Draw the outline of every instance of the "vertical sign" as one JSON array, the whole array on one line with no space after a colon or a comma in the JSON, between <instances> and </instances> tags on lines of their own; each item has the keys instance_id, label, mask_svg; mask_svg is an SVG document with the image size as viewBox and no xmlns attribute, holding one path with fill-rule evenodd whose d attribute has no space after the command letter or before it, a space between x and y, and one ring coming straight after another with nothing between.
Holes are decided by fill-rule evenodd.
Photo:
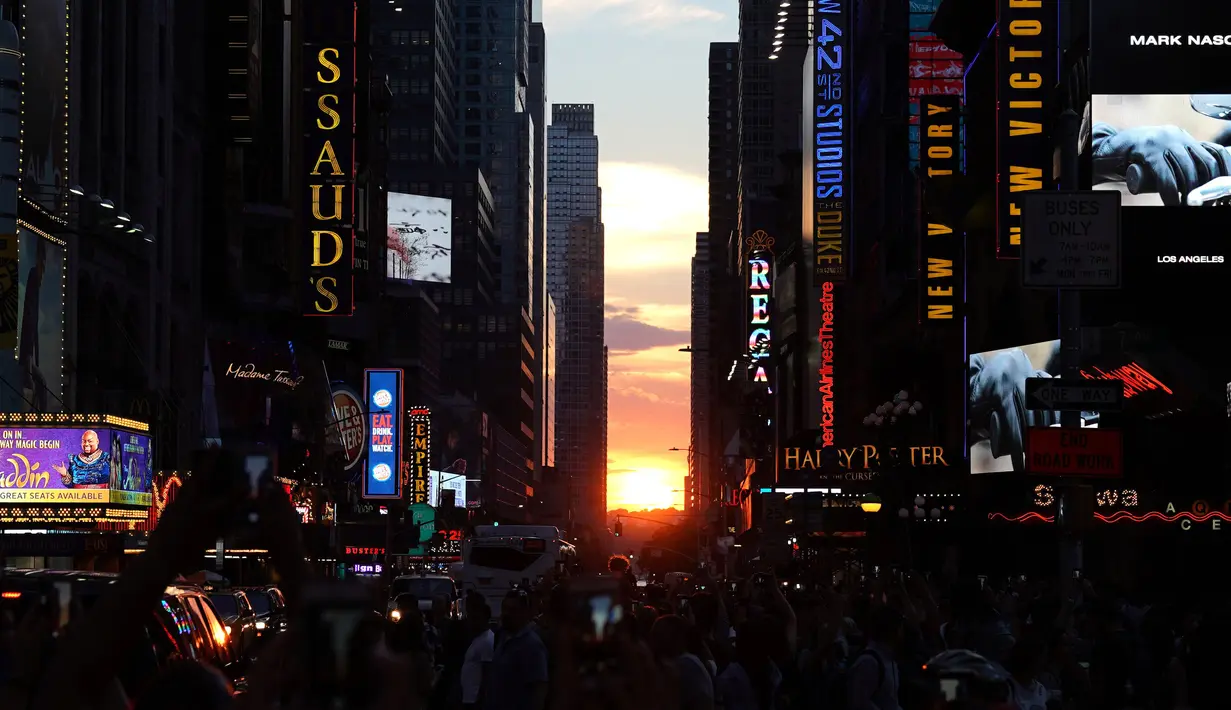
<instances>
[{"instance_id":1,"label":"vertical sign","mask_svg":"<svg viewBox=\"0 0 1231 710\"><path fill-rule=\"evenodd\" d=\"M432 421L430 408L423 406L409 408L408 413L409 448L407 458L406 479L403 484L409 489L409 502L413 504L430 504L430 485L432 474L430 470Z\"/></svg>"},{"instance_id":2,"label":"vertical sign","mask_svg":"<svg viewBox=\"0 0 1231 710\"><path fill-rule=\"evenodd\" d=\"M851 63L848 36L851 0L815 0L815 36L813 77L815 81L813 167L812 224L815 285L846 280L849 271L851 254L852 192L851 165L851 133L853 126L849 83Z\"/></svg>"},{"instance_id":3,"label":"vertical sign","mask_svg":"<svg viewBox=\"0 0 1231 710\"><path fill-rule=\"evenodd\" d=\"M771 305L774 257L771 251L775 240L762 230L758 230L747 240L748 266L749 329L748 336L748 347L752 365L751 380L768 388L772 387L768 377L771 367L770 358L772 351Z\"/></svg>"},{"instance_id":4,"label":"vertical sign","mask_svg":"<svg viewBox=\"0 0 1231 710\"><path fill-rule=\"evenodd\" d=\"M826 281L822 286L819 302L821 318L818 333L820 356L817 378L817 388L820 395L820 427L822 434L822 447L835 446L835 412L834 391L835 387L834 370L835 351L834 347L835 305L835 285Z\"/></svg>"},{"instance_id":5,"label":"vertical sign","mask_svg":"<svg viewBox=\"0 0 1231 710\"><path fill-rule=\"evenodd\" d=\"M364 498L402 498L401 468L402 448L402 433L403 371L399 369L367 369L365 373L365 400L368 435L366 449L367 459L362 494Z\"/></svg>"},{"instance_id":6,"label":"vertical sign","mask_svg":"<svg viewBox=\"0 0 1231 710\"><path fill-rule=\"evenodd\" d=\"M1021 240L1021 193L1045 189L1045 178L1050 176L1053 157L1052 145L1045 129L1048 114L1047 101L1053 94L1058 78L1057 28L1059 8L1067 8L1067 4L1035 0L998 0L997 28L998 40L997 65L997 206L996 249L998 258L1020 258Z\"/></svg>"},{"instance_id":7,"label":"vertical sign","mask_svg":"<svg viewBox=\"0 0 1231 710\"><path fill-rule=\"evenodd\" d=\"M920 98L920 169L922 180L922 196L919 279L920 322L929 327L961 327L964 296L964 235L956 229L952 200L957 176L961 170L960 97L946 95L926 95Z\"/></svg>"},{"instance_id":8,"label":"vertical sign","mask_svg":"<svg viewBox=\"0 0 1231 710\"><path fill-rule=\"evenodd\" d=\"M356 59L355 38L355 4L353 0L305 0L301 4L304 29L303 63L304 129L303 155L305 161L303 223L303 312L307 315L351 315L354 303L353 270L354 266L355 138Z\"/></svg>"}]
</instances>

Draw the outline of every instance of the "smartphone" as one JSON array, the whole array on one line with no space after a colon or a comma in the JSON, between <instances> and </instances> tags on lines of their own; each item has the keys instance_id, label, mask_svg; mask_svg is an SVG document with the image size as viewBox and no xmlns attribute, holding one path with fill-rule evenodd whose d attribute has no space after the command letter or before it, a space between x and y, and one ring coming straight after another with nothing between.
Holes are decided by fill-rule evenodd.
<instances>
[{"instance_id":1,"label":"smartphone","mask_svg":"<svg viewBox=\"0 0 1231 710\"><path fill-rule=\"evenodd\" d=\"M569 588L570 627L573 638L573 645L579 673L587 677L595 676L613 664L616 657L614 638L619 626L623 623L627 600L623 599L623 585L618 577L604 576L573 580Z\"/></svg>"},{"instance_id":2,"label":"smartphone","mask_svg":"<svg viewBox=\"0 0 1231 710\"><path fill-rule=\"evenodd\" d=\"M677 596L676 601L676 606L678 610L682 612L687 609L690 603L689 597L685 596Z\"/></svg>"},{"instance_id":3,"label":"smartphone","mask_svg":"<svg viewBox=\"0 0 1231 710\"><path fill-rule=\"evenodd\" d=\"M1074 569L1073 572L1073 579L1075 580L1079 580L1082 578L1082 574L1080 569Z\"/></svg>"},{"instance_id":4,"label":"smartphone","mask_svg":"<svg viewBox=\"0 0 1231 710\"><path fill-rule=\"evenodd\" d=\"M57 629L63 629L68 625L71 619L72 590L72 586L71 582L55 582L54 585L58 602L58 622Z\"/></svg>"},{"instance_id":5,"label":"smartphone","mask_svg":"<svg viewBox=\"0 0 1231 710\"><path fill-rule=\"evenodd\" d=\"M738 592L739 588L739 583L736 581L728 581L727 586L728 592L733 594Z\"/></svg>"},{"instance_id":6,"label":"smartphone","mask_svg":"<svg viewBox=\"0 0 1231 710\"><path fill-rule=\"evenodd\" d=\"M372 611L370 592L360 585L322 582L305 588L303 595L303 622L306 634L304 643L299 645L312 687L310 691L316 697L329 699L333 704L348 707L356 703L358 699L347 697L353 690L366 684L356 675L365 673L373 664L364 656L374 649L382 628ZM397 645L395 630L389 632L390 646Z\"/></svg>"},{"instance_id":7,"label":"smartphone","mask_svg":"<svg viewBox=\"0 0 1231 710\"><path fill-rule=\"evenodd\" d=\"M986 588L987 575L978 575L979 586L981 590Z\"/></svg>"}]
</instances>

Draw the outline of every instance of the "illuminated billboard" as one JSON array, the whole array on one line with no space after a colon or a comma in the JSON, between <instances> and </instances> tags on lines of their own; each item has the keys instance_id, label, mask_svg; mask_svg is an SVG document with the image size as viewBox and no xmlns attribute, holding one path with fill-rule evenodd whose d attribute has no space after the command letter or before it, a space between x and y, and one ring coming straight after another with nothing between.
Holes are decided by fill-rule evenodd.
<instances>
[{"instance_id":1,"label":"illuminated billboard","mask_svg":"<svg viewBox=\"0 0 1231 710\"><path fill-rule=\"evenodd\" d=\"M1058 15L1057 4L1041 0L997 0L997 175L996 250L998 258L1019 258L1021 247L1021 193L1045 189L1051 182L1053 146L1049 131L1049 110L1059 76L1057 47Z\"/></svg>"},{"instance_id":2,"label":"illuminated billboard","mask_svg":"<svg viewBox=\"0 0 1231 710\"><path fill-rule=\"evenodd\" d=\"M968 363L968 436L971 473L1025 472L1025 445L1028 427L1045 427L1059 424L1059 411L1027 410L1025 403L1025 388L1028 377L1058 377L1060 364L1060 340L1054 340L970 355Z\"/></svg>"},{"instance_id":3,"label":"illuminated billboard","mask_svg":"<svg viewBox=\"0 0 1231 710\"><path fill-rule=\"evenodd\" d=\"M423 282L450 283L452 259L452 202L448 199L390 192L387 197L387 222L388 228L386 276L390 279L407 282Z\"/></svg>"},{"instance_id":4,"label":"illuminated billboard","mask_svg":"<svg viewBox=\"0 0 1231 710\"><path fill-rule=\"evenodd\" d=\"M152 504L153 466L152 449L149 434L84 425L57 427L17 426L2 424L0 428L0 506L12 504L93 504L147 507Z\"/></svg>"},{"instance_id":5,"label":"illuminated billboard","mask_svg":"<svg viewBox=\"0 0 1231 710\"><path fill-rule=\"evenodd\" d=\"M768 388L772 387L769 375L772 370L771 356L773 347L771 316L772 286L774 261L772 249L775 240L765 232L758 230L748 240L747 288L749 301L748 312L748 351L751 361L750 378L754 383L763 384Z\"/></svg>"},{"instance_id":6,"label":"illuminated billboard","mask_svg":"<svg viewBox=\"0 0 1231 710\"><path fill-rule=\"evenodd\" d=\"M853 126L850 24L853 0L817 0L814 4L815 43L811 49L813 92L808 101L811 105L811 149L804 151L806 168L809 209L805 209L805 219L811 222L804 234L811 234L814 285L844 281L850 272L851 252L853 168L851 134Z\"/></svg>"},{"instance_id":7,"label":"illuminated billboard","mask_svg":"<svg viewBox=\"0 0 1231 710\"><path fill-rule=\"evenodd\" d=\"M22 67L20 165L20 190L27 203L49 214L61 213L65 207L68 183L68 115L69 75L68 7L67 0L22 0L19 24L21 37Z\"/></svg>"},{"instance_id":8,"label":"illuminated billboard","mask_svg":"<svg viewBox=\"0 0 1231 710\"><path fill-rule=\"evenodd\" d=\"M432 485L431 457L432 447L432 413L429 407L418 406L408 408L407 415L408 446L403 468L403 487L409 489L408 502L412 504L429 504Z\"/></svg>"},{"instance_id":9,"label":"illuminated billboard","mask_svg":"<svg viewBox=\"0 0 1231 710\"><path fill-rule=\"evenodd\" d=\"M303 270L302 305L305 315L347 316L352 314L354 302L355 129L356 63L355 36L355 3L351 0L306 0L298 6L304 21L303 71L304 105L303 144L304 170L302 219L305 231L301 247Z\"/></svg>"},{"instance_id":10,"label":"illuminated billboard","mask_svg":"<svg viewBox=\"0 0 1231 710\"><path fill-rule=\"evenodd\" d=\"M822 434L822 446L826 447L835 446L835 390L836 386L835 375L835 285L826 281L822 286L819 301L820 319L817 336L817 343L811 350L817 354L815 368L817 384L816 390L820 397L820 405L817 413Z\"/></svg>"},{"instance_id":11,"label":"illuminated billboard","mask_svg":"<svg viewBox=\"0 0 1231 710\"><path fill-rule=\"evenodd\" d=\"M442 491L454 491L454 507L463 508L467 507L466 484L467 477L465 473L460 473L433 470L429 471L429 487L428 504L435 508L441 507L443 496Z\"/></svg>"},{"instance_id":12,"label":"illuminated billboard","mask_svg":"<svg viewBox=\"0 0 1231 710\"><path fill-rule=\"evenodd\" d=\"M367 498L400 498L402 494L402 480L401 475L403 424L403 371L399 369L367 369L365 373L365 413L368 436L364 452L367 458L362 487L362 497Z\"/></svg>"},{"instance_id":13,"label":"illuminated billboard","mask_svg":"<svg viewBox=\"0 0 1231 710\"><path fill-rule=\"evenodd\" d=\"M922 221L920 232L919 299L920 321L927 327L961 328L964 300L964 234L958 230L952 201L962 167L961 154L961 104L959 96L937 95L921 97L921 132Z\"/></svg>"},{"instance_id":14,"label":"illuminated billboard","mask_svg":"<svg viewBox=\"0 0 1231 710\"><path fill-rule=\"evenodd\" d=\"M345 460L344 470L352 470L364 457L367 426L367 420L361 398L354 391L342 384L336 383L332 386L333 411L338 433L338 438Z\"/></svg>"}]
</instances>

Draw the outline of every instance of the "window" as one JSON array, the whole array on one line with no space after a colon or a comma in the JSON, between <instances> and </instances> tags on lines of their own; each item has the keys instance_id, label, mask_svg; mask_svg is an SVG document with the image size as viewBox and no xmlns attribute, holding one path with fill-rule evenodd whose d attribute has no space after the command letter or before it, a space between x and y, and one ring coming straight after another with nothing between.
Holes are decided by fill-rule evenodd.
<instances>
[{"instance_id":1,"label":"window","mask_svg":"<svg viewBox=\"0 0 1231 710\"><path fill-rule=\"evenodd\" d=\"M410 32L403 30L395 30L390 33L390 44L395 45L406 45L410 43Z\"/></svg>"},{"instance_id":2,"label":"window","mask_svg":"<svg viewBox=\"0 0 1231 710\"><path fill-rule=\"evenodd\" d=\"M430 82L426 80L413 80L409 82L409 93L412 95L426 95L430 93Z\"/></svg>"},{"instance_id":3,"label":"window","mask_svg":"<svg viewBox=\"0 0 1231 710\"><path fill-rule=\"evenodd\" d=\"M413 46L431 46L431 36L429 32L425 30L415 30L409 32L410 38L410 44Z\"/></svg>"}]
</instances>

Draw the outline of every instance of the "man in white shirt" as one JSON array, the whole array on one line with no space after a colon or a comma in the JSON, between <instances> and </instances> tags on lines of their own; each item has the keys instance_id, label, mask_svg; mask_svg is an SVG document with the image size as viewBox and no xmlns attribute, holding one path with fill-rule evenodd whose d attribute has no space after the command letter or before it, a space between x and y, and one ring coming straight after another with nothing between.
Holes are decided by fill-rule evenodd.
<instances>
[{"instance_id":1,"label":"man in white shirt","mask_svg":"<svg viewBox=\"0 0 1231 710\"><path fill-rule=\"evenodd\" d=\"M896 655L902 645L904 630L904 619L897 611L882 605L873 611L867 628L868 642L866 649L858 654L852 663L848 672L848 707L852 710L901 710L899 703L899 690L900 678Z\"/></svg>"},{"instance_id":2,"label":"man in white shirt","mask_svg":"<svg viewBox=\"0 0 1231 710\"><path fill-rule=\"evenodd\" d=\"M494 633L490 627L490 608L485 604L476 604L468 610L471 620L479 631L469 645L465 654L460 676L463 709L470 710L478 708L481 700L484 674L493 657L494 649Z\"/></svg>"}]
</instances>

